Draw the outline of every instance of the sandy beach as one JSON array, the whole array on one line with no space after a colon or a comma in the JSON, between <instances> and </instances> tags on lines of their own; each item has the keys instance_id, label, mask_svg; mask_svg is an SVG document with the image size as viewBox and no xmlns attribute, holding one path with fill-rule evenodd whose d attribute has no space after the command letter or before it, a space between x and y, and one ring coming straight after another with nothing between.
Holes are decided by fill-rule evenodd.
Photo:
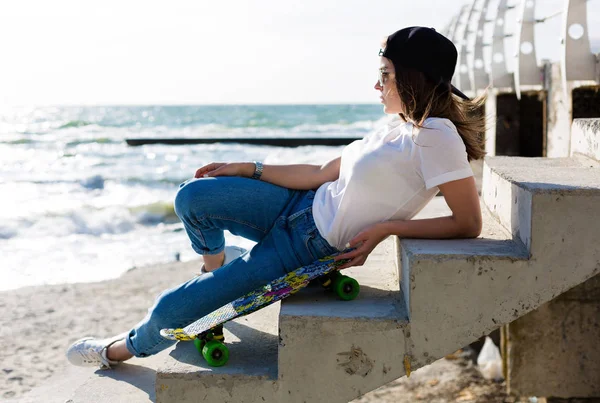
<instances>
[{"instance_id":1,"label":"sandy beach","mask_svg":"<svg viewBox=\"0 0 600 403\"><path fill-rule=\"evenodd\" d=\"M66 348L74 341L87 335L110 336L127 330L143 317L159 293L190 278L201 265L197 262L189 262L149 266L131 270L118 279L100 282L29 287L0 293L0 306L5 313L1 319L0 341L3 347L0 353L2 368L0 375L0 395L4 398L18 397L38 385L69 364L64 355Z\"/></svg>"},{"instance_id":2,"label":"sandy beach","mask_svg":"<svg viewBox=\"0 0 600 403\"><path fill-rule=\"evenodd\" d=\"M178 284L193 276L201 265L201 260L183 263L177 262L132 269L118 279L100 282L29 287L0 293L0 306L4 313L0 320L0 341L3 347L0 353L0 398L16 402L30 390L53 381L52 377L57 376L69 365L64 355L65 350L71 342L86 335L110 336L127 330L144 316L158 294L165 289ZM356 401L361 403L374 402L411 402L415 401L438 402L462 401L467 402L499 402L516 401L506 396L503 384L485 380L465 352L450 359L443 358L431 365L415 371L410 378L404 377L367 394Z\"/></svg>"}]
</instances>

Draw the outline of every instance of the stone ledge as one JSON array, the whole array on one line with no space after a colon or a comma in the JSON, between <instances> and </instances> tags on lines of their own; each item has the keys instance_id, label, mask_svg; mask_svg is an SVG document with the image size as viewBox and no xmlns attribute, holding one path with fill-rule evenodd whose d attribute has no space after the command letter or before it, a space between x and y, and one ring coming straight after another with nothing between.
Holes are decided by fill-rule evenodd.
<instances>
[{"instance_id":1,"label":"stone ledge","mask_svg":"<svg viewBox=\"0 0 600 403\"><path fill-rule=\"evenodd\" d=\"M481 208L483 223L482 232L478 238L466 239L398 239L399 245L408 257L418 259L433 259L440 261L451 259L498 259L523 260L529 258L529 253L523 244L518 241L514 241L508 232L491 214L485 205L481 202ZM440 203L438 211L444 211L446 216L452 213L444 202L445 210Z\"/></svg>"},{"instance_id":2,"label":"stone ledge","mask_svg":"<svg viewBox=\"0 0 600 403\"><path fill-rule=\"evenodd\" d=\"M574 195L600 195L600 170L586 164L580 159L575 158L511 157L485 157L485 163L492 171L503 179L534 193L556 193Z\"/></svg>"},{"instance_id":3,"label":"stone ledge","mask_svg":"<svg viewBox=\"0 0 600 403\"><path fill-rule=\"evenodd\" d=\"M321 286L308 287L289 299L283 300L279 317L292 316L312 317L316 320L361 319L366 318L388 320L407 318L400 294L399 281L399 276L395 262L398 256L394 254L393 243L395 237L388 237L374 249L363 266L349 268L342 271L343 274L354 278L359 282L361 289L360 293L354 301L343 301L336 297L333 292L323 290Z\"/></svg>"}]
</instances>

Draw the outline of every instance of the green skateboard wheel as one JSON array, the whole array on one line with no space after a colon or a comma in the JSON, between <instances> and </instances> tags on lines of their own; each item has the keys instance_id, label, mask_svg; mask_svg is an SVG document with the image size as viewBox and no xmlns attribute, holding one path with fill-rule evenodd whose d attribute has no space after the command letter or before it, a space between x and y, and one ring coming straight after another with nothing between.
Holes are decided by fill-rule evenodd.
<instances>
[{"instance_id":1,"label":"green skateboard wheel","mask_svg":"<svg viewBox=\"0 0 600 403\"><path fill-rule=\"evenodd\" d=\"M199 353L202 354L202 350L204 347L206 343L204 340L197 338L193 340L195 346Z\"/></svg>"},{"instance_id":2,"label":"green skateboard wheel","mask_svg":"<svg viewBox=\"0 0 600 403\"><path fill-rule=\"evenodd\" d=\"M223 343L213 340L212 341L208 341L202 350L202 355L206 361L210 366L217 367L222 366L226 364L229 358L229 350Z\"/></svg>"},{"instance_id":3,"label":"green skateboard wheel","mask_svg":"<svg viewBox=\"0 0 600 403\"><path fill-rule=\"evenodd\" d=\"M354 279L345 275L338 275L334 280L333 285L333 289L336 294L343 300L349 301L357 297L360 290L360 286L358 282Z\"/></svg>"}]
</instances>

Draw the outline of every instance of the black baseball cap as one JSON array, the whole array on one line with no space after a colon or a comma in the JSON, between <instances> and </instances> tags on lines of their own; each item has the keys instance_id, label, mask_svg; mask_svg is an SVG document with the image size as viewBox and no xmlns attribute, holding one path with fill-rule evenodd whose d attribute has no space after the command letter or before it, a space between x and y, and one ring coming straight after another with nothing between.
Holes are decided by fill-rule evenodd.
<instances>
[{"instance_id":1,"label":"black baseball cap","mask_svg":"<svg viewBox=\"0 0 600 403\"><path fill-rule=\"evenodd\" d=\"M468 101L467 96L451 84L457 61L458 53L454 44L446 37L431 28L414 26L401 29L388 37L385 49L379 51L379 55L388 58L395 66L401 66L414 69L421 72L430 80L436 84L445 83L451 86L451 92Z\"/></svg>"}]
</instances>

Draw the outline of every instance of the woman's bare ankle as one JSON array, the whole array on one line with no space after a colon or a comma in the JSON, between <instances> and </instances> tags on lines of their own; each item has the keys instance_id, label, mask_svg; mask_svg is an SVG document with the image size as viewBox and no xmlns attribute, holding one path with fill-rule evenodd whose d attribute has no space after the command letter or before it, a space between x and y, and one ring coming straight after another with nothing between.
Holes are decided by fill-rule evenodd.
<instances>
[{"instance_id":1,"label":"woman's bare ankle","mask_svg":"<svg viewBox=\"0 0 600 403\"><path fill-rule=\"evenodd\" d=\"M223 250L222 252L217 254L211 255L205 255L203 256L204 262L204 267L205 271L210 272L215 270L223 265L225 258L225 253Z\"/></svg>"},{"instance_id":2,"label":"woman's bare ankle","mask_svg":"<svg viewBox=\"0 0 600 403\"><path fill-rule=\"evenodd\" d=\"M133 353L132 355L127 348L125 340L119 340L111 345L107 348L107 352L106 354L108 359L112 361L124 361L129 359L133 357Z\"/></svg>"}]
</instances>

